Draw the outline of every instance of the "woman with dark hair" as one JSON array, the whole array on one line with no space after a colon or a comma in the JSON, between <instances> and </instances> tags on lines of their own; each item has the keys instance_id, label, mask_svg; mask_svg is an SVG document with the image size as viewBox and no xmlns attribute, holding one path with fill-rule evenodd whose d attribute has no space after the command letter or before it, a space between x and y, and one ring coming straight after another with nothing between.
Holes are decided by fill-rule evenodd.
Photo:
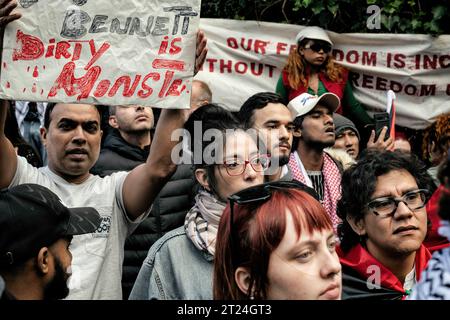
<instances>
[{"instance_id":1,"label":"woman with dark hair","mask_svg":"<svg viewBox=\"0 0 450 320\"><path fill-rule=\"evenodd\" d=\"M216 105L204 105L192 113L186 124L193 145L194 175L201 188L195 198L195 204L187 214L184 225L168 233L157 241L150 249L148 255L143 264L129 298L134 300L157 299L212 299L212 278L217 230L220 218L225 207L228 196L242 189L262 183L264 179L263 172L268 166L268 156L260 155L256 144L252 137L244 131L231 113ZM198 142L201 146L194 146Z\"/></svg>"},{"instance_id":2,"label":"woman with dark hair","mask_svg":"<svg viewBox=\"0 0 450 320\"><path fill-rule=\"evenodd\" d=\"M294 299L298 300L325 299L341 299L341 268L335 248L336 242L332 222L322 206L317 200L317 196L313 190L295 181L280 181L249 188L231 196L229 204L224 212L219 226L214 266L214 298L224 300Z\"/></svg>"},{"instance_id":3,"label":"woman with dark hair","mask_svg":"<svg viewBox=\"0 0 450 320\"><path fill-rule=\"evenodd\" d=\"M434 252L432 258L429 262L427 267L422 274L421 279L414 288L410 299L415 300L450 300L450 248L447 247L438 251ZM441 219L442 219L438 231L440 235L446 238L450 241L450 148L447 152L447 161L443 163L439 171L438 176L441 183L441 194L439 202L438 213Z\"/></svg>"},{"instance_id":4,"label":"woman with dark hair","mask_svg":"<svg viewBox=\"0 0 450 320\"><path fill-rule=\"evenodd\" d=\"M419 279L431 256L430 252L423 244L427 230L427 215L425 207L433 188L432 178L427 174L425 166L415 155L398 151L369 151L364 154L357 163L345 171L342 178L342 196L338 203L338 216L343 220L338 230L341 241L338 251L343 271L343 299L403 299L410 294L412 288Z\"/></svg>"},{"instance_id":5,"label":"woman with dark hair","mask_svg":"<svg viewBox=\"0 0 450 320\"><path fill-rule=\"evenodd\" d=\"M344 115L352 120L360 130L366 125L374 123L363 107L355 98L353 94L351 85L348 79L348 70L337 64L331 53L333 44L325 31L318 27L313 26L311 27L306 27L299 32L296 37L297 48L290 52L287 63L282 72L275 91L286 99L286 103L296 97L303 93L308 93L320 96L326 92L330 92L336 94L342 103L337 112Z\"/></svg>"}]
</instances>

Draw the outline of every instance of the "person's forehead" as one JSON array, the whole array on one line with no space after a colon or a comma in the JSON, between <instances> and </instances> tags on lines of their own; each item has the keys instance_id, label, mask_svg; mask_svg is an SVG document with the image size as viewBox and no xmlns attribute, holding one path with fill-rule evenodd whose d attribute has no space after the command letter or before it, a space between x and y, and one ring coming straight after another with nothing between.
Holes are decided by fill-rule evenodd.
<instances>
[{"instance_id":1,"label":"person's forehead","mask_svg":"<svg viewBox=\"0 0 450 320\"><path fill-rule=\"evenodd\" d=\"M342 135L349 134L347 135L352 134L356 134L356 133L353 129L349 128L344 128L346 129L342 130L340 134Z\"/></svg>"},{"instance_id":2,"label":"person's forehead","mask_svg":"<svg viewBox=\"0 0 450 320\"><path fill-rule=\"evenodd\" d=\"M58 121L61 119L70 119L76 121L83 121L81 122L90 121L100 121L100 115L97 109L94 105L80 104L61 104L57 103L51 113L51 117L52 121Z\"/></svg>"},{"instance_id":3,"label":"person's forehead","mask_svg":"<svg viewBox=\"0 0 450 320\"><path fill-rule=\"evenodd\" d=\"M260 124L272 121L285 122L291 122L292 120L291 114L288 108L284 105L280 103L269 103L263 108L254 110L254 120Z\"/></svg>"},{"instance_id":4,"label":"person's forehead","mask_svg":"<svg viewBox=\"0 0 450 320\"><path fill-rule=\"evenodd\" d=\"M228 157L236 155L241 156L245 156L249 154L257 153L258 151L257 145L250 135L242 131L237 131L227 135L227 138L225 146L224 155Z\"/></svg>"},{"instance_id":5,"label":"person's forehead","mask_svg":"<svg viewBox=\"0 0 450 320\"><path fill-rule=\"evenodd\" d=\"M402 191L407 190L413 188L417 188L417 183L415 177L408 171L404 169L395 169L377 177L376 181L374 194L380 194L389 193L392 191L397 190Z\"/></svg>"},{"instance_id":6,"label":"person's forehead","mask_svg":"<svg viewBox=\"0 0 450 320\"><path fill-rule=\"evenodd\" d=\"M331 112L331 108L326 105L321 103L320 101L311 111L312 112L321 112L325 113L327 112Z\"/></svg>"}]
</instances>

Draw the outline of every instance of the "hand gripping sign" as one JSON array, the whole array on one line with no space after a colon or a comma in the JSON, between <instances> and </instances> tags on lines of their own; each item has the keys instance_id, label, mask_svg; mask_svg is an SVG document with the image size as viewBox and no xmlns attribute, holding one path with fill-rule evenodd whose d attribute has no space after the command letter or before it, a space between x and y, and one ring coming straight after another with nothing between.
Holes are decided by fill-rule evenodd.
<instances>
[{"instance_id":1,"label":"hand gripping sign","mask_svg":"<svg viewBox=\"0 0 450 320\"><path fill-rule=\"evenodd\" d=\"M0 84L0 96L5 99L36 101L49 101L71 103L118 104L139 104L167 108L188 108L194 67L196 36L199 22L200 0L180 0L176 1L152 0L94 0L21 0L17 9L22 14L22 18L8 25L5 35Z\"/></svg>"}]
</instances>

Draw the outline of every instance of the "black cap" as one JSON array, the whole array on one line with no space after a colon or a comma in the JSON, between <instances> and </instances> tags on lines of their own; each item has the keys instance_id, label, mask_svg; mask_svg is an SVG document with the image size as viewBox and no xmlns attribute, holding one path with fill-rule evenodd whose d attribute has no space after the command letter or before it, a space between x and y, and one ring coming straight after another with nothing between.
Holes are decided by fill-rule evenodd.
<instances>
[{"instance_id":1,"label":"black cap","mask_svg":"<svg viewBox=\"0 0 450 320\"><path fill-rule=\"evenodd\" d=\"M95 209L90 207L67 208L55 194L47 188L36 184L23 184L18 186L0 191L0 266L17 265L24 262L35 255L42 247L49 246L62 237L91 233L99 227L102 218Z\"/></svg>"}]
</instances>

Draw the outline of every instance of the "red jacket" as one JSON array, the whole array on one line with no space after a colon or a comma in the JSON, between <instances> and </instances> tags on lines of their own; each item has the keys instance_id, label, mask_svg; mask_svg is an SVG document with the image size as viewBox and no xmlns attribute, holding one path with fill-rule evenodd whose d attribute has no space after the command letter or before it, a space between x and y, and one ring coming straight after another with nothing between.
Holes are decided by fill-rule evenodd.
<instances>
[{"instance_id":1,"label":"red jacket","mask_svg":"<svg viewBox=\"0 0 450 320\"><path fill-rule=\"evenodd\" d=\"M428 249L431 252L450 246L450 243L447 238L441 236L437 233L440 223L440 217L438 216L439 200L444 186L440 185L435 191L426 206L427 215L430 223L427 231L427 235L424 241L424 244Z\"/></svg>"},{"instance_id":2,"label":"red jacket","mask_svg":"<svg viewBox=\"0 0 450 320\"><path fill-rule=\"evenodd\" d=\"M348 79L348 70L343 68L342 78L342 82L333 82L322 72L319 73L319 79L324 85L328 92L336 94L342 102L346 84ZM301 86L296 89L292 88L289 83L288 77L288 73L285 69L282 72L282 80L285 87L287 89L289 101L303 93L307 92L308 89L307 86ZM342 109L341 104L336 112L342 114ZM309 75L307 73L306 79L308 82Z\"/></svg>"},{"instance_id":3,"label":"red jacket","mask_svg":"<svg viewBox=\"0 0 450 320\"><path fill-rule=\"evenodd\" d=\"M394 298L406 298L407 293L406 293L400 280L388 269L375 258L364 248L359 244L345 253L338 247L337 250L343 270L343 288L344 294L350 292L350 296L347 298L358 298L351 295L355 293L360 294L364 288L349 288L349 282L346 282L346 275L352 273L356 273L359 279L364 281L365 285L367 280L373 273L373 266L377 266L380 270L381 279L379 284L384 292L393 292L389 294ZM416 276L416 280L419 280L421 273L426 267L428 262L431 258L431 254L425 246L423 245L417 250L415 260ZM366 288L364 294L364 298L370 298L371 290ZM378 290L377 294L381 295Z\"/></svg>"}]
</instances>

